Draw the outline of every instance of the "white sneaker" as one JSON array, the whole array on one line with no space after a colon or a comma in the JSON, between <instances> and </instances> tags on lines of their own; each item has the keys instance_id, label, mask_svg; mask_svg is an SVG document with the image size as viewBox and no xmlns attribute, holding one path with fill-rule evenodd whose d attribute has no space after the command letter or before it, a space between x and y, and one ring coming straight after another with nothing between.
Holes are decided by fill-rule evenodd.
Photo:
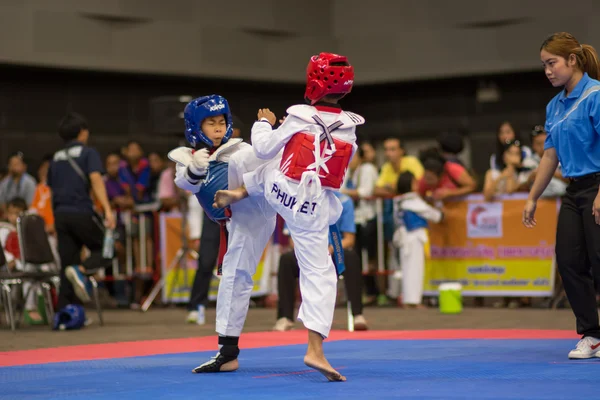
<instances>
[{"instance_id":1,"label":"white sneaker","mask_svg":"<svg viewBox=\"0 0 600 400\"><path fill-rule=\"evenodd\" d=\"M193 324L197 323L198 317L198 312L196 311L190 311L187 316L186 321L188 323Z\"/></svg>"},{"instance_id":2,"label":"white sneaker","mask_svg":"<svg viewBox=\"0 0 600 400\"><path fill-rule=\"evenodd\" d=\"M278 319L274 327L273 326L273 331L281 331L281 332L290 330L293 328L294 324L292 321L284 317L279 319Z\"/></svg>"},{"instance_id":3,"label":"white sneaker","mask_svg":"<svg viewBox=\"0 0 600 400\"><path fill-rule=\"evenodd\" d=\"M368 330L367 322L366 321L363 315L357 315L355 316L354 317L354 330L357 331L363 331Z\"/></svg>"},{"instance_id":4,"label":"white sneaker","mask_svg":"<svg viewBox=\"0 0 600 400\"><path fill-rule=\"evenodd\" d=\"M600 357L600 339L592 337L585 337L577 343L576 348L570 351L568 355L569 359L586 359L594 357Z\"/></svg>"}]
</instances>

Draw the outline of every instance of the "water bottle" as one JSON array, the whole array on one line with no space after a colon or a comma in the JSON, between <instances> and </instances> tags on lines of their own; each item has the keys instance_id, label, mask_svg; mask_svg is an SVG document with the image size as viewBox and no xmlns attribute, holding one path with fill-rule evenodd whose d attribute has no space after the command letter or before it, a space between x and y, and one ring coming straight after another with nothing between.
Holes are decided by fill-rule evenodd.
<instances>
[{"instance_id":1,"label":"water bottle","mask_svg":"<svg viewBox=\"0 0 600 400\"><path fill-rule=\"evenodd\" d=\"M114 256L114 231L111 229L107 229L105 232L102 254L103 258L108 259L112 259Z\"/></svg>"},{"instance_id":2,"label":"water bottle","mask_svg":"<svg viewBox=\"0 0 600 400\"><path fill-rule=\"evenodd\" d=\"M198 307L198 311L197 324L200 325L204 325L205 323L205 306L203 305L199 305Z\"/></svg>"}]
</instances>

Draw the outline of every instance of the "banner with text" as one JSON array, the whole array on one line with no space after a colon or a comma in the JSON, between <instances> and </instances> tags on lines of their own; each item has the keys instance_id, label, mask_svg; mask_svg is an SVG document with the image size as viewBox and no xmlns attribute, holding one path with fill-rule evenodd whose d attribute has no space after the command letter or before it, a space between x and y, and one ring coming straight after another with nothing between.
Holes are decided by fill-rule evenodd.
<instances>
[{"instance_id":1,"label":"banner with text","mask_svg":"<svg viewBox=\"0 0 600 400\"><path fill-rule=\"evenodd\" d=\"M538 201L536 213L537 226L532 229L525 228L522 223L522 214L526 199L523 194L505 196L494 202L485 202L482 195L472 195L461 201L449 202L444 207L444 221L439 224L430 224L431 257L426 264L424 291L425 295L435 295L440 283L451 281L462 283L464 296L552 296L554 281L554 256L555 236L559 203L559 199L547 199Z\"/></svg>"},{"instance_id":2,"label":"banner with text","mask_svg":"<svg viewBox=\"0 0 600 400\"><path fill-rule=\"evenodd\" d=\"M180 267L179 260L181 253L182 240L181 235L181 215L177 213L160 213L161 266L161 270L166 283L162 293L162 302L187 303L189 299L197 267L197 261L190 254L187 258L185 268ZM269 243L253 277L254 285L251 296L256 297L268 294L268 289L270 269L269 250L271 243ZM220 278L216 274L216 265L211 282L209 294L209 300L216 300Z\"/></svg>"}]
</instances>

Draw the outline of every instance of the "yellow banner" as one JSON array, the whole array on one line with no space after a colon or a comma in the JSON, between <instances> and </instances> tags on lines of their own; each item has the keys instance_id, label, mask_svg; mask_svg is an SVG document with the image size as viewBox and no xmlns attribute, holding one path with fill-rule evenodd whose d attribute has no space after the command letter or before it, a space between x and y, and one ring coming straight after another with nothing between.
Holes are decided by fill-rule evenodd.
<instances>
[{"instance_id":1,"label":"yellow banner","mask_svg":"<svg viewBox=\"0 0 600 400\"><path fill-rule=\"evenodd\" d=\"M181 217L179 213L160 213L161 266L162 276L166 278L166 283L162 293L162 302L181 303L186 303L189 299L197 267L197 260L189 254L187 258L185 268L181 268L179 261L182 250L181 229ZM253 277L254 285L251 297L267 295L268 281L270 270L268 261L266 256L271 245L269 242ZM216 300L220 278L216 274L216 265L210 285L209 300Z\"/></svg>"},{"instance_id":2,"label":"yellow banner","mask_svg":"<svg viewBox=\"0 0 600 400\"><path fill-rule=\"evenodd\" d=\"M439 284L450 281L462 283L463 294L469 296L549 296L553 293L554 273L554 250L559 200L555 199L539 200L536 213L537 226L533 229L524 228L521 221L526 196L520 195L505 196L498 201L486 203L481 195L473 195L462 201L450 202L445 205L443 223L430 225L431 258L426 263L424 291L428 295L435 295Z\"/></svg>"}]
</instances>

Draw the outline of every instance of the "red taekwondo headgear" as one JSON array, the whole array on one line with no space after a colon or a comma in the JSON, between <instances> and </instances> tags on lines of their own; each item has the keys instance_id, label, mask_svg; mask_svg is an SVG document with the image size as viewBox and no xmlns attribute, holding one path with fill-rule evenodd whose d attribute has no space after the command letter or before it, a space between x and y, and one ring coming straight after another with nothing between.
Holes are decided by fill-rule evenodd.
<instances>
[{"instance_id":1,"label":"red taekwondo headgear","mask_svg":"<svg viewBox=\"0 0 600 400\"><path fill-rule=\"evenodd\" d=\"M311 106L327 95L334 94L346 94L350 92L352 88L354 79L354 69L348 62L347 57L331 53L319 53L321 54L312 56L307 67L307 85L304 98L310 100Z\"/></svg>"}]
</instances>

